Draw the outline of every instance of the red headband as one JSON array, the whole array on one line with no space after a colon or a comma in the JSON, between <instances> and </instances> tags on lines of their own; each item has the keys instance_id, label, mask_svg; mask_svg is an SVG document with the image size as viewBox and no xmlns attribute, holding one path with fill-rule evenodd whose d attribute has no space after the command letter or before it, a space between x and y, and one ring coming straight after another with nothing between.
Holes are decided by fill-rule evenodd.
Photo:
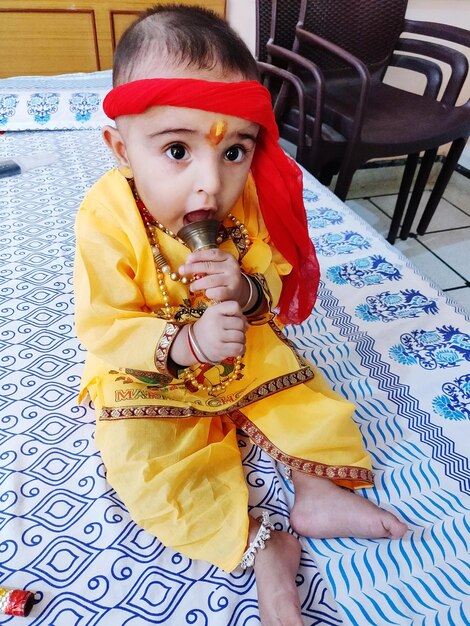
<instances>
[{"instance_id":1,"label":"red headband","mask_svg":"<svg viewBox=\"0 0 470 626\"><path fill-rule=\"evenodd\" d=\"M302 172L295 162L286 156L278 143L279 134L272 108L270 92L257 81L225 82L216 82L193 79L170 79L137 80L117 87L108 93L103 103L104 112L111 120L120 116L142 113L152 106L174 106L198 109L238 117L261 125L251 169L256 186L261 212L272 241L281 254L293 267L292 272L283 279L283 287L279 304L279 318L284 323L300 323L309 315L315 302L320 276L319 267L314 248L309 236L302 194Z\"/></svg>"}]
</instances>

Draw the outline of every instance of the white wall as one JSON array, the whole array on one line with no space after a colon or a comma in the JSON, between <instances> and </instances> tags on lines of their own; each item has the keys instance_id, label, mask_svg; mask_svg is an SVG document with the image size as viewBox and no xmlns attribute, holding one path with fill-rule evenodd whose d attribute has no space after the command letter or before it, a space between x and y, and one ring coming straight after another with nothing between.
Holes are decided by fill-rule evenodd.
<instances>
[{"instance_id":1,"label":"white wall","mask_svg":"<svg viewBox=\"0 0 470 626\"><path fill-rule=\"evenodd\" d=\"M454 25L466 29L470 30L470 0L410 0L407 12L407 17L418 20L435 22ZM401 84L411 91L416 80L416 88L419 92L419 86L424 84L424 78L412 73L409 78L396 79L397 74L391 72L388 77L388 81L399 86ZM459 105L465 102L470 98L470 79L467 79L458 102ZM470 49L461 47L455 44L448 44L464 52L470 61ZM448 72L446 66L442 65L445 76Z\"/></svg>"},{"instance_id":2,"label":"white wall","mask_svg":"<svg viewBox=\"0 0 470 626\"><path fill-rule=\"evenodd\" d=\"M255 8L255 0L226 0L226 12L227 20L245 41L253 53L255 49L255 34L256 28L255 17L256 13Z\"/></svg>"}]
</instances>

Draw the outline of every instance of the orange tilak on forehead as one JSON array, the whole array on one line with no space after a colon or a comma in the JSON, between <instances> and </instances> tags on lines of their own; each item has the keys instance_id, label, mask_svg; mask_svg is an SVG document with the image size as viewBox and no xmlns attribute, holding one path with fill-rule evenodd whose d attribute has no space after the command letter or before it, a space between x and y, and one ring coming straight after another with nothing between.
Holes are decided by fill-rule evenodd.
<instances>
[{"instance_id":1,"label":"orange tilak on forehead","mask_svg":"<svg viewBox=\"0 0 470 626\"><path fill-rule=\"evenodd\" d=\"M208 134L205 136L208 140L213 146L217 146L221 142L225 135L227 130L227 123L224 121L218 121L213 123Z\"/></svg>"}]
</instances>

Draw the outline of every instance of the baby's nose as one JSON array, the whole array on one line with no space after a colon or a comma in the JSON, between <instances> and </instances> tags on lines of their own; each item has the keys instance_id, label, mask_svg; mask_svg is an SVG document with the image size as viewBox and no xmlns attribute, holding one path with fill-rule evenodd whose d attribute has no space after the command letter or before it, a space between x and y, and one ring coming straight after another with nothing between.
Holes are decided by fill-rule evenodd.
<instances>
[{"instance_id":1,"label":"baby's nose","mask_svg":"<svg viewBox=\"0 0 470 626\"><path fill-rule=\"evenodd\" d=\"M220 165L212 161L201 163L201 167L199 169L199 174L197 186L197 191L206 193L208 195L212 196L218 194L221 189L221 178Z\"/></svg>"}]
</instances>

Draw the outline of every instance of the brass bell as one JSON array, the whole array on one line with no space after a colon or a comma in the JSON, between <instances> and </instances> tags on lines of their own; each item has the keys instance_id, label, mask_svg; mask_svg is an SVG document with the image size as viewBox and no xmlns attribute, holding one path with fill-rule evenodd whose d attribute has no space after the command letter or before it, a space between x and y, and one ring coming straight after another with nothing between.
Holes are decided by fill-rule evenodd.
<instances>
[{"instance_id":1,"label":"brass bell","mask_svg":"<svg viewBox=\"0 0 470 626\"><path fill-rule=\"evenodd\" d=\"M213 248L217 248L217 240L220 224L219 220L211 219L203 220L192 222L184 226L178 231L177 236L185 242L192 252L202 250Z\"/></svg>"}]
</instances>

